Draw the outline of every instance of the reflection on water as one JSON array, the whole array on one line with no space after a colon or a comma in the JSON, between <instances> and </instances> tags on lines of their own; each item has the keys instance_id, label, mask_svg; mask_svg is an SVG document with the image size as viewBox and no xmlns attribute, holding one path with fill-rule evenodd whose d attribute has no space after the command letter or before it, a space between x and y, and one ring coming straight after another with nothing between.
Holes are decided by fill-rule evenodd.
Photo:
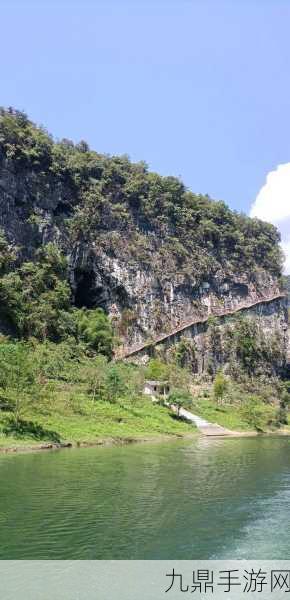
<instances>
[{"instance_id":1,"label":"reflection on water","mask_svg":"<svg viewBox=\"0 0 290 600\"><path fill-rule=\"evenodd\" d=\"M115 448L102 448L0 457L0 558L142 559L239 558L290 558L290 443L288 438L254 438L212 439L200 437L196 440Z\"/></svg>"}]
</instances>

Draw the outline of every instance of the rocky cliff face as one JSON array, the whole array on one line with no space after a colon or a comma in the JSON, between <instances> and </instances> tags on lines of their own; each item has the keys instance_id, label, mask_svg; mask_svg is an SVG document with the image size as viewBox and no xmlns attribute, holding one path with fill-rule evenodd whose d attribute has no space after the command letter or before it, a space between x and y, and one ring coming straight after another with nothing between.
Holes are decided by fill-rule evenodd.
<instances>
[{"instance_id":1,"label":"rocky cliff face","mask_svg":"<svg viewBox=\"0 0 290 600\"><path fill-rule=\"evenodd\" d=\"M251 376L270 376L281 375L285 374L288 338L287 321L287 312L285 304L285 298L281 297L268 301L262 301L251 307L222 316L210 317L185 327L153 344L148 343L142 348L132 352L125 359L137 364L146 364L150 357L158 357L164 360L172 359L181 365L190 367L193 372L199 374L206 373L212 375L221 367L232 376L240 377L241 370Z\"/></svg>"},{"instance_id":2,"label":"rocky cliff face","mask_svg":"<svg viewBox=\"0 0 290 600\"><path fill-rule=\"evenodd\" d=\"M0 171L0 224L12 244L18 247L23 258L33 257L34 249L51 241L60 244L68 259L70 279L74 304L80 307L85 306L91 308L97 306L104 308L114 322L120 336L127 345L139 344L153 337L159 332L169 332L188 320L237 308L244 303L254 302L278 293L280 289L278 278L263 269L256 269L254 274L224 271L221 267L213 276L200 281L172 264L172 272L156 272L154 265L155 248L152 244L151 258L146 265L132 256L113 253L98 244L98 240L71 240L63 219L72 211L72 198L65 186L47 182L43 184L33 173L29 173L25 178L17 176L3 160Z\"/></svg>"},{"instance_id":3,"label":"rocky cliff face","mask_svg":"<svg viewBox=\"0 0 290 600\"><path fill-rule=\"evenodd\" d=\"M104 307L116 324L120 334L128 345L140 344L162 332L167 333L188 321L211 314L217 315L278 294L280 290L278 280L263 270L255 274L255 278L245 274L225 273L221 270L215 277L198 283L182 273L165 273L160 277L149 267L144 268L137 262L126 262L120 257L111 257L96 249L85 250L80 246L71 258L72 284L76 299L87 291L90 299Z\"/></svg>"},{"instance_id":4,"label":"rocky cliff face","mask_svg":"<svg viewBox=\"0 0 290 600\"><path fill-rule=\"evenodd\" d=\"M280 290L280 263L277 231L272 226L232 213L225 205L188 192L178 180L149 173L143 164L133 165L127 159L109 158L92 152L83 145L75 148L70 142L55 144L51 138L17 113L3 113L0 131L0 225L12 245L19 248L18 260L33 259L37 247L52 241L60 246L67 258L73 304L78 307L101 307L109 314L123 344L129 346L146 342L161 332L168 333L188 320L214 314L277 295ZM266 333L279 334L281 353L285 350L285 331L287 318L283 302L276 300L251 311ZM211 352L197 330L194 334L199 352L199 371Z\"/></svg>"}]
</instances>

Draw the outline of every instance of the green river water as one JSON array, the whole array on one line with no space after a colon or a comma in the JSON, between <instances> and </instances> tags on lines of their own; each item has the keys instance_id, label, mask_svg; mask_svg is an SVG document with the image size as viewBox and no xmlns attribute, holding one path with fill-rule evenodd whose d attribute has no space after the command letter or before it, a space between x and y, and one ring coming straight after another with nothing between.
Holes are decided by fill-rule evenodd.
<instances>
[{"instance_id":1,"label":"green river water","mask_svg":"<svg viewBox=\"0 0 290 600\"><path fill-rule=\"evenodd\" d=\"M269 437L226 439L211 439L199 437L191 441L180 441L107 448L97 448L0 456L0 559L167 559L254 558L259 559L290 558L290 438Z\"/></svg>"}]
</instances>

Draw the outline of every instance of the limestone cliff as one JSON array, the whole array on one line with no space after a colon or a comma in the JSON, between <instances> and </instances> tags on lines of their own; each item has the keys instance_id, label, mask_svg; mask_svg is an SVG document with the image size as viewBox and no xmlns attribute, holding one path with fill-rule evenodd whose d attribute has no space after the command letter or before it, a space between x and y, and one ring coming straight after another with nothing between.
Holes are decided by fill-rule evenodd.
<instances>
[{"instance_id":1,"label":"limestone cliff","mask_svg":"<svg viewBox=\"0 0 290 600\"><path fill-rule=\"evenodd\" d=\"M52 241L62 249L68 260L68 275L72 292L72 303L78 307L102 307L110 316L123 345L127 347L146 342L161 333L169 333L188 321L214 315L280 295L281 265L278 233L273 226L232 212L222 203L188 191L179 180L150 173L144 163L132 164L127 157L109 157L92 152L83 141L77 146L66 140L56 143L45 131L34 126L23 113L11 110L2 112L0 120L0 225L12 246L18 247L18 261L33 257L38 247ZM282 298L251 310L265 331L278 336L282 355L286 342L285 333L287 316ZM194 335L199 352L199 366L212 354L207 341L196 331ZM221 349L220 360L226 360Z\"/></svg>"}]
</instances>

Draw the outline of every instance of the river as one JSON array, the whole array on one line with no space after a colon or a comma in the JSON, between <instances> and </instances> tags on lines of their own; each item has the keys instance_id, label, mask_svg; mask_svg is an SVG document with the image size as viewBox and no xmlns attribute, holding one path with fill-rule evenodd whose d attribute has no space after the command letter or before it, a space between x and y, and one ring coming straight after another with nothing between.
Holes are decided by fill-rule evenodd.
<instances>
[{"instance_id":1,"label":"river","mask_svg":"<svg viewBox=\"0 0 290 600\"><path fill-rule=\"evenodd\" d=\"M0 456L0 559L177 559L246 558L259 559L290 558L290 439L285 437L231 438L227 439L198 437L193 440L124 446Z\"/></svg>"}]
</instances>

